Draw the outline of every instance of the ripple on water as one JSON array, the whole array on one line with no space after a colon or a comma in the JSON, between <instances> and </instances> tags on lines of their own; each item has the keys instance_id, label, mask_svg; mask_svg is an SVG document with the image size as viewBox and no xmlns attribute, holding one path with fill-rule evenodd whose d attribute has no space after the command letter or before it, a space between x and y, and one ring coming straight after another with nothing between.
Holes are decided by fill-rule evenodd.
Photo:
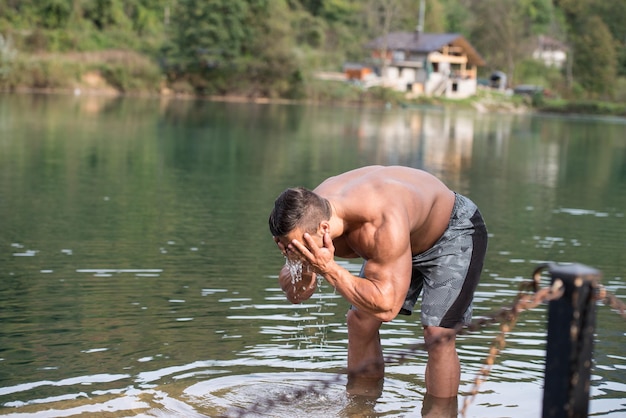
<instances>
[{"instance_id":1,"label":"ripple on water","mask_svg":"<svg viewBox=\"0 0 626 418\"><path fill-rule=\"evenodd\" d=\"M318 416L393 416L409 413L421 405L421 395L404 382L393 379L386 379L384 383L384 393L379 397L379 387L369 389L363 394L355 395L346 393L346 376L338 374L313 372L280 372L276 373L255 373L246 375L224 376L194 384L183 391L189 402L199 411L217 411L225 416L262 416L287 417Z\"/></svg>"}]
</instances>

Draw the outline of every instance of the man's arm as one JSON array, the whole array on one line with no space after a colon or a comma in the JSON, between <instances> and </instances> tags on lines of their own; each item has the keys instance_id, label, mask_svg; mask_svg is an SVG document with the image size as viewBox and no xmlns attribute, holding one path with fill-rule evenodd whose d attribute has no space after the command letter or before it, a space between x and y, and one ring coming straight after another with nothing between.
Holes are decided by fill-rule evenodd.
<instances>
[{"instance_id":1,"label":"man's arm","mask_svg":"<svg viewBox=\"0 0 626 418\"><path fill-rule=\"evenodd\" d=\"M354 276L347 270L336 263L334 259L334 247L329 234L325 234L323 240L323 247L318 247L309 234L303 234L308 248L296 240L291 243L309 263L317 273L322 275L342 296L360 310L369 314L382 321L390 321L397 315L405 299L410 282L411 272L411 256L410 243L407 238L394 240L392 236L384 237L378 245L377 254L367 261L364 278Z\"/></svg>"}]
</instances>

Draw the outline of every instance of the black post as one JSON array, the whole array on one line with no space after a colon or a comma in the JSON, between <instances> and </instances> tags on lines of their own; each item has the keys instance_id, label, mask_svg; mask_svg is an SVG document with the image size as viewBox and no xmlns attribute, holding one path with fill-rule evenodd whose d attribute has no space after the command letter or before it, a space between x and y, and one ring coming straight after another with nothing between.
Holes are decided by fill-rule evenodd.
<instances>
[{"instance_id":1,"label":"black post","mask_svg":"<svg viewBox=\"0 0 626 418\"><path fill-rule=\"evenodd\" d=\"M549 302L549 312L544 391L542 418L582 418L588 416L588 409L590 386L590 379L595 322L595 291L601 275L599 271L587 266L579 264L564 265L548 264L552 284L560 280L564 287L564 294L559 298Z\"/></svg>"}]
</instances>

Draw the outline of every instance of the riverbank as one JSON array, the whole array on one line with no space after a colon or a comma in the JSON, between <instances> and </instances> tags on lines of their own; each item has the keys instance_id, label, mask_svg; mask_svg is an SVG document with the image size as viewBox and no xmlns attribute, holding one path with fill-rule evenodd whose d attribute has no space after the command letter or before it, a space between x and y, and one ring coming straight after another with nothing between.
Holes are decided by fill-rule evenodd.
<instances>
[{"instance_id":1,"label":"riverbank","mask_svg":"<svg viewBox=\"0 0 626 418\"><path fill-rule=\"evenodd\" d=\"M569 101L561 99L549 99L509 94L481 87L476 95L470 98L459 100L424 96L407 100L402 93L380 88L365 90L343 82L323 82L315 81L307 86L305 97L298 99L253 96L238 94L216 95L205 95L175 90L163 83L159 89L123 91L109 84L103 76L96 72L91 72L81 76L81 81L67 87L38 87L18 86L8 89L0 89L1 94L60 94L80 96L139 97L146 97L166 99L196 99L225 102L268 104L297 104L397 108L416 108L426 106L445 107L465 109L471 109L479 113L543 113L626 117L626 104L595 101Z\"/></svg>"},{"instance_id":2,"label":"riverbank","mask_svg":"<svg viewBox=\"0 0 626 418\"><path fill-rule=\"evenodd\" d=\"M573 114L607 116L626 117L626 104L622 103L616 103L596 101L579 101L549 100L536 107L537 111L542 113Z\"/></svg>"}]
</instances>

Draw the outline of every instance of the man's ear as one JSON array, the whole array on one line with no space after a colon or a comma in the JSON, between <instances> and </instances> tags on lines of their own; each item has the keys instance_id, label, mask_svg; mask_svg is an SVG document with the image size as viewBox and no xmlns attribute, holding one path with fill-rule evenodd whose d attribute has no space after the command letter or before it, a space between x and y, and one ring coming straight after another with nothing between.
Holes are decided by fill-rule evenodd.
<instances>
[{"instance_id":1,"label":"man's ear","mask_svg":"<svg viewBox=\"0 0 626 418\"><path fill-rule=\"evenodd\" d=\"M322 235L323 235L330 232L330 225L329 221L325 220L324 220L320 222L319 229L322 233Z\"/></svg>"}]
</instances>

